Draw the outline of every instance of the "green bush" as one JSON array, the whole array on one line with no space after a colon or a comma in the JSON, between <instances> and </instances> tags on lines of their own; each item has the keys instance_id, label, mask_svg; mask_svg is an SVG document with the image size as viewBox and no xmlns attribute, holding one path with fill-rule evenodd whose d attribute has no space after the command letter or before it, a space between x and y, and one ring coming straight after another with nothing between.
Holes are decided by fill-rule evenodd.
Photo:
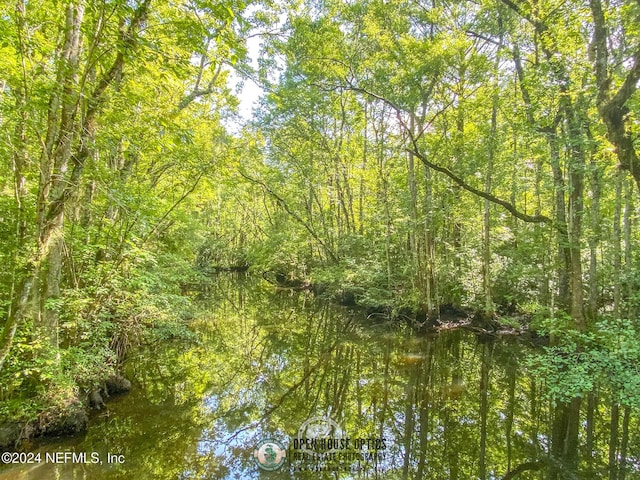
<instances>
[{"instance_id":1,"label":"green bush","mask_svg":"<svg viewBox=\"0 0 640 480\"><path fill-rule=\"evenodd\" d=\"M556 327L551 331L559 339L560 345L556 346L546 347L544 353L535 353L530 356L528 362L532 374L545 379L547 383L547 394L553 402L565 402L575 397L581 397L592 391L596 385L609 390L615 401L622 405L636 408L640 403L640 344L638 340L638 327L628 320L609 320L598 322L592 332L586 333Z\"/></svg>"}]
</instances>

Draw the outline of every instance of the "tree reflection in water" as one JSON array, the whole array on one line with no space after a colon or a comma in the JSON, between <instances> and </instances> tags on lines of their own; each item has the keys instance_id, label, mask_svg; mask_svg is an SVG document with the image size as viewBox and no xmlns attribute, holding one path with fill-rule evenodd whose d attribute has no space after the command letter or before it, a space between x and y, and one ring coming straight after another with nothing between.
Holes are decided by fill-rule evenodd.
<instances>
[{"instance_id":1,"label":"tree reflection in water","mask_svg":"<svg viewBox=\"0 0 640 480\"><path fill-rule=\"evenodd\" d=\"M610 403L609 392L600 389L586 398L555 406L545 398L545 379L532 377L521 364L530 351L513 338L489 344L461 331L443 332L435 336L417 336L399 324L370 325L361 314L323 303L304 293L277 292L260 281L221 275L209 295L200 301L206 311L193 325L200 340L195 344L168 342L141 349L129 358L127 369L134 386L130 394L110 401L107 411L96 416L86 436L25 447L45 451L98 451L105 460L107 452L125 455L125 464L79 465L49 465L0 471L0 478L53 478L132 479L321 478L447 479L633 479L640 475L637 413ZM387 438L384 460L375 468L355 474L280 471L263 473L254 465L253 450L261 439L274 437L287 445L308 418L329 414L351 438Z\"/></svg>"}]
</instances>

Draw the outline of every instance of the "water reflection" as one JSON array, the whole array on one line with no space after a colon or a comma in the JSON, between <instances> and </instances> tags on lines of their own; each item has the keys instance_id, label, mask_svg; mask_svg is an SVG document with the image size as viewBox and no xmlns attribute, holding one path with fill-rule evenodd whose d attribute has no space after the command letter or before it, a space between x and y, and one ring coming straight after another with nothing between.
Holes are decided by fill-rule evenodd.
<instances>
[{"instance_id":1,"label":"water reflection","mask_svg":"<svg viewBox=\"0 0 640 480\"><path fill-rule=\"evenodd\" d=\"M25 447L28 451L51 452L59 451L98 452L103 464L42 464L0 471L0 479L80 478L103 479L249 479L266 478L469 479L537 479L604 478L622 480L640 477L638 419L627 410L612 409L604 391L566 405L554 406L544 399L544 379L529 377L521 363L527 352L512 339L490 344L458 330L420 338L398 325L368 325L365 317L316 301L303 293L277 292L259 281L220 276L216 285L202 301L208 312L193 325L200 339L197 345L171 342L142 349L129 359L127 369L134 386L130 394L110 401L107 411L97 414L87 435ZM275 472L260 471L253 461L253 450L263 438L274 438L288 445L306 419L329 414L352 439L385 438L384 459L354 473L294 471L287 466ZM125 463L107 463L108 453L124 455Z\"/></svg>"}]
</instances>

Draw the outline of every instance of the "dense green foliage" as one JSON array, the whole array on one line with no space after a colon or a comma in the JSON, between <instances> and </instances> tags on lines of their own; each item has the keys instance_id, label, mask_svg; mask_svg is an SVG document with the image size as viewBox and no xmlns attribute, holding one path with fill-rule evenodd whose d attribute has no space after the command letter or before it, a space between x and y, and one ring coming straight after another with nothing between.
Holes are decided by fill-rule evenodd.
<instances>
[{"instance_id":1,"label":"dense green foliage","mask_svg":"<svg viewBox=\"0 0 640 480\"><path fill-rule=\"evenodd\" d=\"M193 267L198 250L210 233L211 213L209 201L216 196L216 176L232 153L223 122L232 116L237 101L226 84L229 66L243 57L244 3L212 4L196 2L77 2L60 4L2 3L0 78L0 121L5 134L0 142L2 164L0 173L1 249L0 299L4 312L0 365L0 406L3 418L40 419L42 429L48 428L42 410L62 411L82 401L119 368L127 349L148 334L148 327L156 326L158 336L183 335L191 307L181 290L202 281Z\"/></svg>"},{"instance_id":2,"label":"dense green foliage","mask_svg":"<svg viewBox=\"0 0 640 480\"><path fill-rule=\"evenodd\" d=\"M599 388L607 388L612 392L613 402L631 408L637 408L640 403L640 373L637 367L637 363L640 356L637 328L629 321L601 322L588 334L568 331L549 324L550 331L563 336L562 346L547 347L544 355L537 355L531 358L533 372L546 380L549 385L545 395L554 402L567 402L576 397L583 397Z\"/></svg>"},{"instance_id":3,"label":"dense green foliage","mask_svg":"<svg viewBox=\"0 0 640 480\"><path fill-rule=\"evenodd\" d=\"M624 86L638 80L637 31L631 26L638 13L634 7L606 12L607 51L601 51L593 30L599 25L598 2L587 8L570 3L541 5L534 9L509 2L411 4L373 1L348 4L326 2L290 9L281 24L281 34L268 37L262 45L261 74L268 91L254 121L243 131L248 150L239 172L265 199L250 206L247 237L261 239L247 248L246 260L257 268L277 269L292 276L311 275L315 281L354 289L361 303L408 305L433 314L441 304L468 305L485 311L546 310L554 318L566 311L580 330L604 316L632 318L637 308L637 260L632 254L637 241L634 173L620 141L609 128L604 111L607 100L625 98L625 115L619 119L630 139L637 137L637 94ZM606 83L601 80L597 59L605 61ZM235 225L222 236L229 240L237 236Z\"/></svg>"},{"instance_id":4,"label":"dense green foliage","mask_svg":"<svg viewBox=\"0 0 640 480\"><path fill-rule=\"evenodd\" d=\"M9 418L39 419L43 429L55 413L79 404L118 369L127 350L154 330L161 337L188 334L183 322L193 314L186 292L197 287L213 269L245 267L315 284L360 304L437 317L441 305L472 307L486 316L529 314L558 341L538 367L551 378L572 378L560 401L591 391L595 377L619 386L621 406L638 404L637 347L640 280L638 213L640 106L640 7L633 1L439 1L412 2L371 0L264 3L188 1L71 0L38 4L0 1L0 127L4 133L0 141L0 307L0 414ZM231 76L258 83L265 93L251 120L240 126ZM253 64L247 56L247 38L260 37L260 58Z\"/></svg>"}]
</instances>

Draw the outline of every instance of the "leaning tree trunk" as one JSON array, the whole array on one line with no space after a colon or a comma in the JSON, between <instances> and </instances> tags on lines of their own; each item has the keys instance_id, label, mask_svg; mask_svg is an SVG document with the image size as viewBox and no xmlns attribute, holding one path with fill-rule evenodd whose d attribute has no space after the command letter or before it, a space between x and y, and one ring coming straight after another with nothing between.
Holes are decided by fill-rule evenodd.
<instances>
[{"instance_id":1,"label":"leaning tree trunk","mask_svg":"<svg viewBox=\"0 0 640 480\"><path fill-rule=\"evenodd\" d=\"M53 167L48 195L42 208L46 210L48 203L61 196L67 185L67 172L72 150L72 143L77 134L75 120L79 100L78 83L79 64L81 48L81 36L80 31L84 14L84 1L79 1L75 6L72 2L67 8L65 31L66 36L65 47L58 67L62 72L63 84L61 104L60 123L58 130L58 137L53 154ZM48 301L59 297L64 245L64 218L65 210L63 206L54 217L45 218L46 225L41 225L38 249L49 251L42 265L39 281L39 289L34 290L34 305L37 322L45 338L54 348L58 348L58 317L57 310L48 306ZM43 185L39 186L41 190L47 187Z\"/></svg>"}]
</instances>

